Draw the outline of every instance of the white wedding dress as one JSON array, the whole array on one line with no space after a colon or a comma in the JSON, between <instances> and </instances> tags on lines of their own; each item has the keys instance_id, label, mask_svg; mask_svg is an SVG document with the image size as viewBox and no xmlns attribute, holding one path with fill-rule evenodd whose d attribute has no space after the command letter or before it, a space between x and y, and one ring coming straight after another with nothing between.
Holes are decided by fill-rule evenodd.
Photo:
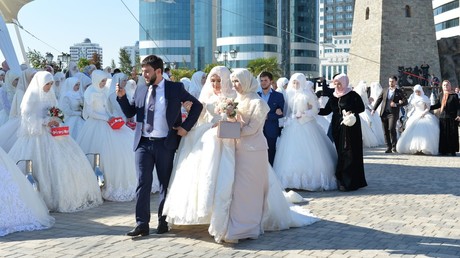
<instances>
[{"instance_id":1,"label":"white wedding dress","mask_svg":"<svg viewBox=\"0 0 460 258\"><path fill-rule=\"evenodd\" d=\"M79 133L85 121L83 120L82 115L83 98L79 92L71 91L73 92L67 92L62 98L59 105L65 116L64 125L69 126L70 134L73 139L77 139Z\"/></svg>"},{"instance_id":2,"label":"white wedding dress","mask_svg":"<svg viewBox=\"0 0 460 258\"><path fill-rule=\"evenodd\" d=\"M77 141L81 148L86 153L100 153L100 166L105 176L105 185L102 189L102 195L105 200L116 201L133 201L136 195L137 179L134 153L131 147L134 140L134 134L132 130L125 126L115 130L111 128L107 121L112 117L107 108L107 97L104 89L97 88L92 85L85 91L84 102L84 108L83 115L86 120L78 136Z\"/></svg>"},{"instance_id":3,"label":"white wedding dress","mask_svg":"<svg viewBox=\"0 0 460 258\"><path fill-rule=\"evenodd\" d=\"M319 105L316 95L308 88L306 80L304 81L299 74L299 78L294 76L294 80L300 80L303 88L295 89L293 84L292 77L287 89L288 112L287 113L288 117L280 138L274 162L273 168L283 188L301 189L311 191L333 190L337 188L337 184L335 176L335 172L337 161L337 153L333 144L326 134L324 130L317 122L316 117L319 110Z\"/></svg>"},{"instance_id":4,"label":"white wedding dress","mask_svg":"<svg viewBox=\"0 0 460 258\"><path fill-rule=\"evenodd\" d=\"M53 119L47 115L49 108L57 105L54 90L44 92L42 88L48 82L52 81L53 77L50 73L42 71L36 74L24 96L21 106L22 119L17 141L8 153L15 163L21 160L31 160L34 174L38 182L39 191L49 210L60 212L73 212L90 208L102 204L102 200L100 190L92 168L85 155L73 139L69 136L61 136L53 137L47 124ZM20 167L26 164L22 162Z\"/></svg>"},{"instance_id":5,"label":"white wedding dress","mask_svg":"<svg viewBox=\"0 0 460 258\"><path fill-rule=\"evenodd\" d=\"M420 153L431 155L437 155L439 146L439 122L438 118L429 112L430 108L430 99L424 95L422 96L414 96L409 104L412 109L408 112L409 114L405 129L398 140L396 147L397 152L411 154Z\"/></svg>"},{"instance_id":6,"label":"white wedding dress","mask_svg":"<svg viewBox=\"0 0 460 258\"><path fill-rule=\"evenodd\" d=\"M45 229L52 227L55 221L53 217L49 216L48 209L43 200L28 181L22 172L18 168L8 155L0 148L0 222L0 236L19 231L28 231Z\"/></svg>"}]
</instances>

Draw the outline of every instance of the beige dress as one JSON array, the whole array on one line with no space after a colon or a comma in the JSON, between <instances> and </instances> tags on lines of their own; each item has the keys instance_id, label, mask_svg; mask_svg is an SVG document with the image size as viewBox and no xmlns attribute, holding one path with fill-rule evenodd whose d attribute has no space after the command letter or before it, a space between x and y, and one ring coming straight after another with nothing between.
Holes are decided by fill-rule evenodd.
<instances>
[{"instance_id":1,"label":"beige dress","mask_svg":"<svg viewBox=\"0 0 460 258\"><path fill-rule=\"evenodd\" d=\"M229 241L247 238L255 239L263 232L262 221L267 198L268 188L268 159L266 139L263 134L263 128L268 108L267 104L261 99L257 97L246 96L239 104L240 114L244 122L241 131L241 137L236 143L235 174L232 200L230 205L228 226L224 241Z\"/></svg>"}]
</instances>

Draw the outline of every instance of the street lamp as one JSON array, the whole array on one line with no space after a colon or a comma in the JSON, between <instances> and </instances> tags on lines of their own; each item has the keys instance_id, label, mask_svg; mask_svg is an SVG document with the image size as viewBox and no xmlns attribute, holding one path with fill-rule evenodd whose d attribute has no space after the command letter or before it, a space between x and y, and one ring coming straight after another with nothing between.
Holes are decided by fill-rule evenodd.
<instances>
[{"instance_id":1,"label":"street lamp","mask_svg":"<svg viewBox=\"0 0 460 258\"><path fill-rule=\"evenodd\" d=\"M175 62L171 62L170 65L170 66L173 71L176 67L176 63Z\"/></svg>"},{"instance_id":2,"label":"street lamp","mask_svg":"<svg viewBox=\"0 0 460 258\"><path fill-rule=\"evenodd\" d=\"M53 54L52 54L48 52L49 53L46 53L45 59L46 57L47 64L51 64L53 60L54 57Z\"/></svg>"},{"instance_id":3,"label":"street lamp","mask_svg":"<svg viewBox=\"0 0 460 258\"><path fill-rule=\"evenodd\" d=\"M63 53L60 55L58 55L58 59L56 60L58 60L60 69L62 70L63 64L67 66L68 66L68 64L70 60L70 54L65 53L61 52Z\"/></svg>"},{"instance_id":4,"label":"street lamp","mask_svg":"<svg viewBox=\"0 0 460 258\"><path fill-rule=\"evenodd\" d=\"M224 51L223 56L224 66L227 66L228 56L229 53L233 61L237 56L238 51L234 49L233 49L229 51L230 52ZM217 50L214 53L216 60L219 59L219 58L222 53L221 51Z\"/></svg>"}]
</instances>

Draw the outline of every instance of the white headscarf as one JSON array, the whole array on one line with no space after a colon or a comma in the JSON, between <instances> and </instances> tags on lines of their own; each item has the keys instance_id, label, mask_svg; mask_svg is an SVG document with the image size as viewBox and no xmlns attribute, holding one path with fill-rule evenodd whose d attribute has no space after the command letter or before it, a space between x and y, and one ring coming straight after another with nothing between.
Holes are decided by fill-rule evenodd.
<instances>
[{"instance_id":1,"label":"white headscarf","mask_svg":"<svg viewBox=\"0 0 460 258\"><path fill-rule=\"evenodd\" d=\"M251 101L255 100L258 105L258 107L251 116L257 119L264 119L266 116L269 110L267 103L260 98L257 92L259 85L257 81L248 69L240 68L234 71L230 76L231 80L237 79L240 83L242 87L242 93L237 92L236 102L238 102L238 112L244 114L248 114L248 112L251 112Z\"/></svg>"},{"instance_id":2,"label":"white headscarf","mask_svg":"<svg viewBox=\"0 0 460 258\"><path fill-rule=\"evenodd\" d=\"M13 84L14 80L18 79L21 77L21 73L17 71L13 70L8 70L5 76L5 81L2 87L2 88L7 94L8 100L10 103L11 104L13 97L16 91L16 88L19 83L15 86L13 86Z\"/></svg>"},{"instance_id":3,"label":"white headscarf","mask_svg":"<svg viewBox=\"0 0 460 258\"><path fill-rule=\"evenodd\" d=\"M184 87L187 92L189 92L191 83L191 80L189 78L185 77L184 77L180 79L180 82L183 83Z\"/></svg>"},{"instance_id":4,"label":"white headscarf","mask_svg":"<svg viewBox=\"0 0 460 258\"><path fill-rule=\"evenodd\" d=\"M286 91L287 100L288 106L288 110L286 113L286 118L293 114L300 113L307 111L307 105L310 104L312 112L317 114L319 110L319 103L317 97L313 91L313 83L307 80L304 74L300 73L296 73L291 76Z\"/></svg>"},{"instance_id":5,"label":"white headscarf","mask_svg":"<svg viewBox=\"0 0 460 258\"><path fill-rule=\"evenodd\" d=\"M365 106L368 106L369 104L369 100L367 94L367 85L365 81L360 81L357 86L353 89L355 92L359 94Z\"/></svg>"},{"instance_id":6,"label":"white headscarf","mask_svg":"<svg viewBox=\"0 0 460 258\"><path fill-rule=\"evenodd\" d=\"M65 80L65 74L61 72L58 72L54 74L54 79L55 83L53 84L54 90L56 94L56 98L59 98L62 90L62 86Z\"/></svg>"},{"instance_id":7,"label":"white headscarf","mask_svg":"<svg viewBox=\"0 0 460 258\"><path fill-rule=\"evenodd\" d=\"M52 86L49 91L45 92L43 88L48 82L55 82L52 74L46 71L39 71L33 77L20 105L22 118L21 123L20 135L39 135L43 133L43 126L49 118L48 113L50 107L57 106L57 102L53 88Z\"/></svg>"},{"instance_id":8,"label":"white headscarf","mask_svg":"<svg viewBox=\"0 0 460 258\"><path fill-rule=\"evenodd\" d=\"M286 90L286 89L283 87L289 83L289 81L286 77L282 77L278 79L276 83L277 87L276 91L284 94Z\"/></svg>"},{"instance_id":9,"label":"white headscarf","mask_svg":"<svg viewBox=\"0 0 460 258\"><path fill-rule=\"evenodd\" d=\"M422 101L429 107L431 106L431 102L430 100L425 94L421 85L418 84L413 87L413 95L410 101L410 104L415 106L415 103ZM421 93L421 95L420 96L415 93L415 91L420 91Z\"/></svg>"},{"instance_id":10,"label":"white headscarf","mask_svg":"<svg viewBox=\"0 0 460 258\"><path fill-rule=\"evenodd\" d=\"M190 92L190 94L197 98L199 98L201 91L204 86L202 83L202 79L204 75L205 77L205 73L201 71L197 71L192 75L190 87L188 91ZM209 77L210 76L206 77L209 78Z\"/></svg>"},{"instance_id":11,"label":"white headscarf","mask_svg":"<svg viewBox=\"0 0 460 258\"><path fill-rule=\"evenodd\" d=\"M207 103L210 97L214 95L214 93L211 81L211 76L215 75L219 76L221 80L221 91L220 95L224 97L231 98L236 98L236 92L232 89L232 85L230 79L230 72L228 68L224 66L216 66L211 69L208 75L205 83L202 89L198 99L203 103ZM201 76L200 79L201 81Z\"/></svg>"},{"instance_id":12,"label":"white headscarf","mask_svg":"<svg viewBox=\"0 0 460 258\"><path fill-rule=\"evenodd\" d=\"M108 94L109 95L116 92L116 84L119 83L121 84L123 81L127 81L128 77L126 74L119 72L121 73L117 73L112 76L109 89Z\"/></svg>"},{"instance_id":13,"label":"white headscarf","mask_svg":"<svg viewBox=\"0 0 460 258\"><path fill-rule=\"evenodd\" d=\"M137 86L136 81L132 80L134 79L129 79L131 80L128 80L126 85L125 87L126 95L127 95L129 100L131 100L133 98L135 90L136 90Z\"/></svg>"},{"instance_id":14,"label":"white headscarf","mask_svg":"<svg viewBox=\"0 0 460 258\"><path fill-rule=\"evenodd\" d=\"M76 62L72 61L70 61L68 66L69 76L72 77L73 77L79 72L78 67Z\"/></svg>"},{"instance_id":15,"label":"white headscarf","mask_svg":"<svg viewBox=\"0 0 460 258\"><path fill-rule=\"evenodd\" d=\"M87 119L89 116L88 112L88 108L92 108L86 105L86 101L90 99L92 94L104 94L106 100L107 98L108 94L108 89L107 85L104 87L99 87L99 83L100 84L102 80L107 78L107 74L104 71L100 70L96 70L92 72L92 82L91 84L84 93L85 104L83 110L82 114L84 119ZM81 90L81 86L80 84L80 88Z\"/></svg>"},{"instance_id":16,"label":"white headscarf","mask_svg":"<svg viewBox=\"0 0 460 258\"><path fill-rule=\"evenodd\" d=\"M382 86L377 82L372 82L370 86L371 89L370 96L373 100L374 102L372 103L373 105L378 98L382 92L383 90Z\"/></svg>"},{"instance_id":17,"label":"white headscarf","mask_svg":"<svg viewBox=\"0 0 460 258\"><path fill-rule=\"evenodd\" d=\"M65 96L66 97L68 97L72 99L82 99L83 97L80 91L81 90L75 91L74 90L74 86L79 82L78 78L74 77L68 77L64 82L61 88L61 95L59 99L59 103L62 107Z\"/></svg>"}]
</instances>

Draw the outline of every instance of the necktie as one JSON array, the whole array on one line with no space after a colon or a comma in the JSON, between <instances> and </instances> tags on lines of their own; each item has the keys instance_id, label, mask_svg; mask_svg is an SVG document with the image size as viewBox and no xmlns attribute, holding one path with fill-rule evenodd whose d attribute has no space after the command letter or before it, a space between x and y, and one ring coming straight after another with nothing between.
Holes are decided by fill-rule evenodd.
<instances>
[{"instance_id":1,"label":"necktie","mask_svg":"<svg viewBox=\"0 0 460 258\"><path fill-rule=\"evenodd\" d=\"M155 104L156 88L159 86L157 85L150 85L149 90L151 91L150 96L147 103L148 107L147 114L147 120L146 129L147 133L151 133L153 130L154 112L155 108Z\"/></svg>"}]
</instances>

